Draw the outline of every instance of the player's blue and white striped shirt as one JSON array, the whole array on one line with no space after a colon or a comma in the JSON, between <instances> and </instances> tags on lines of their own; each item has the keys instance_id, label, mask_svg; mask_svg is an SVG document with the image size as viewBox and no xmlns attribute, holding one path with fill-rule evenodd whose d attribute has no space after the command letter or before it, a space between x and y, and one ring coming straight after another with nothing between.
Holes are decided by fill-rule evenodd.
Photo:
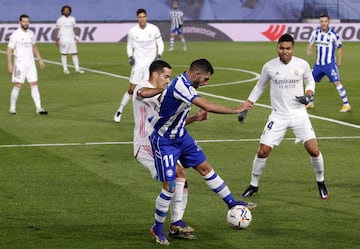
<instances>
[{"instance_id":1,"label":"player's blue and white striped shirt","mask_svg":"<svg viewBox=\"0 0 360 249\"><path fill-rule=\"evenodd\" d=\"M160 109L157 116L149 117L149 121L150 121L154 128L154 132L158 133L161 136L173 139L181 137L185 134L185 128L186 120L191 109L193 99L200 96L192 85L189 79L185 73L183 73L176 77L167 87L163 92L161 102Z\"/></svg>"},{"instance_id":2,"label":"player's blue and white striped shirt","mask_svg":"<svg viewBox=\"0 0 360 249\"><path fill-rule=\"evenodd\" d=\"M335 53L337 48L339 48L343 45L339 36L334 30L330 28L327 32L322 32L321 28L320 27L318 28L312 32L311 36L309 39L309 44L313 45L315 42L316 48L316 60L315 64L318 65L325 65L333 63L336 63L336 57Z\"/></svg>"},{"instance_id":3,"label":"player's blue and white striped shirt","mask_svg":"<svg viewBox=\"0 0 360 249\"><path fill-rule=\"evenodd\" d=\"M178 28L183 24L182 22L182 18L184 14L183 12L177 9L174 9L170 11L171 23L171 30Z\"/></svg>"}]
</instances>

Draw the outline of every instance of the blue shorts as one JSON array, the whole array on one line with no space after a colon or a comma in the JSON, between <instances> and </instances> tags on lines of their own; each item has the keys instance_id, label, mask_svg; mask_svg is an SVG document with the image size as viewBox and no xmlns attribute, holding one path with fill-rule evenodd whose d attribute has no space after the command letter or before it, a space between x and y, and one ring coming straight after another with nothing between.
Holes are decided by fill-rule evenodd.
<instances>
[{"instance_id":1,"label":"blue shorts","mask_svg":"<svg viewBox=\"0 0 360 249\"><path fill-rule=\"evenodd\" d=\"M177 35L179 35L183 34L182 30L182 26L180 26L171 30L171 33L173 33Z\"/></svg>"},{"instance_id":2,"label":"blue shorts","mask_svg":"<svg viewBox=\"0 0 360 249\"><path fill-rule=\"evenodd\" d=\"M206 161L206 157L201 148L197 144L195 140L186 132L181 138L171 139L159 135L155 132L153 132L150 137L157 173L157 180L164 182L174 181L176 177L176 163L179 159L184 168L189 168L194 167Z\"/></svg>"},{"instance_id":3,"label":"blue shorts","mask_svg":"<svg viewBox=\"0 0 360 249\"><path fill-rule=\"evenodd\" d=\"M333 83L339 81L340 81L340 76L339 74L337 65L334 63L326 65L323 66L319 65L314 65L313 72L312 72L315 82L320 82L322 78L326 75L329 79L331 83Z\"/></svg>"}]
</instances>

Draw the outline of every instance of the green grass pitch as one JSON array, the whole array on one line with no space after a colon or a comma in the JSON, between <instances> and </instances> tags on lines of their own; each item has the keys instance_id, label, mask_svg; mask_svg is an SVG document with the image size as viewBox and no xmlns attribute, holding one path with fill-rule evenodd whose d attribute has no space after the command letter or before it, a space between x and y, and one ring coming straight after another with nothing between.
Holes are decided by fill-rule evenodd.
<instances>
[{"instance_id":1,"label":"green grass pitch","mask_svg":"<svg viewBox=\"0 0 360 249\"><path fill-rule=\"evenodd\" d=\"M42 56L47 61L45 70L39 70L39 84L43 105L49 112L49 116L40 116L36 114L27 83L22 89L18 100L17 115L12 116L8 114L10 92L12 87L7 69L6 54L6 44L0 44L0 176L0 249L52 249L58 248L107 249L126 248L131 249L158 248L148 233L154 217L155 199L161 188L159 183L151 179L150 174L134 159L132 150L133 118L131 102L126 107L120 124L113 123L113 116L128 85L129 66L127 62L124 43L110 44L88 44L79 44L80 65L87 71L82 75L76 74L64 75L59 64L60 56L54 44L37 44ZM301 144L294 144L294 135L289 131L280 146L275 148L269 159L260 183L260 192L249 200L258 203L258 208L252 212L254 220L247 230L232 230L226 223L226 206L206 185L194 170L187 170L190 192L188 206L184 220L196 229L197 241L171 240L170 248L187 249L219 248L223 249L242 248L359 248L360 186L359 181L360 169L356 158L359 151L360 100L359 67L360 56L358 43L345 43L344 48L344 57L340 73L353 109L351 113L339 113L341 102L336 91L326 78L318 85L315 101L315 109L309 111L325 161L325 174L330 193L329 201L322 201L319 196L312 167L308 156ZM267 90L247 117L245 124L241 125L235 115L210 114L208 121L193 124L187 128L204 150L210 163L226 182L238 199L249 182L252 162L258 146L258 140L270 110ZM234 107L246 99L256 81L242 82L251 79L255 76L242 70L259 73L264 62L277 56L274 43L189 42L187 53L182 52L178 41L174 53L166 50L162 58L172 64L174 75L185 70L193 59L208 58L215 66L215 73L210 82L210 87L198 89L208 100ZM312 64L314 58L307 58L305 52L306 43L297 43L295 55L306 59Z\"/></svg>"}]
</instances>

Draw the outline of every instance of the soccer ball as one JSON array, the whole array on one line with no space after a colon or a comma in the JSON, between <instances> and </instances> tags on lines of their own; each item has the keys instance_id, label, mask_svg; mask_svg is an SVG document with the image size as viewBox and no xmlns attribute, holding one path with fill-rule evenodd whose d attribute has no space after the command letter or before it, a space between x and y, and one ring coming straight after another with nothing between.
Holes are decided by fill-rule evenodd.
<instances>
[{"instance_id":1,"label":"soccer ball","mask_svg":"<svg viewBox=\"0 0 360 249\"><path fill-rule=\"evenodd\" d=\"M238 229L242 229L247 228L250 224L252 220L252 215L250 211L247 207L241 205L237 205L228 210L227 215L227 221L229 225L233 228Z\"/></svg>"}]
</instances>

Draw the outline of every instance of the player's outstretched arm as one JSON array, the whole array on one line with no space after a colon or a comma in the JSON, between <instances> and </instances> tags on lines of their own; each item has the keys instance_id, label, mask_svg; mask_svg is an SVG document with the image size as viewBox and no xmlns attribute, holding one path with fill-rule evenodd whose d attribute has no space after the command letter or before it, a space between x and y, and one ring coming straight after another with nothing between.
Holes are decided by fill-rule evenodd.
<instances>
[{"instance_id":1,"label":"player's outstretched arm","mask_svg":"<svg viewBox=\"0 0 360 249\"><path fill-rule=\"evenodd\" d=\"M239 107L233 108L228 107L224 106L208 101L205 99L201 97L198 97L193 100L193 104L208 112L216 113L221 114L237 114L245 110L248 110L252 108L252 104L247 101L241 104Z\"/></svg>"},{"instance_id":2,"label":"player's outstretched arm","mask_svg":"<svg viewBox=\"0 0 360 249\"><path fill-rule=\"evenodd\" d=\"M240 112L237 117L238 117L238 121L242 124L244 123L247 116L247 114L248 110L243 110L245 111ZM246 105L250 105L252 109L253 104L254 103L248 100L245 102L243 102L248 104Z\"/></svg>"},{"instance_id":3,"label":"player's outstretched arm","mask_svg":"<svg viewBox=\"0 0 360 249\"><path fill-rule=\"evenodd\" d=\"M198 110L195 114L191 116L186 119L186 125L190 124L196 121L203 121L208 119L208 112L207 112L203 110Z\"/></svg>"}]
</instances>

